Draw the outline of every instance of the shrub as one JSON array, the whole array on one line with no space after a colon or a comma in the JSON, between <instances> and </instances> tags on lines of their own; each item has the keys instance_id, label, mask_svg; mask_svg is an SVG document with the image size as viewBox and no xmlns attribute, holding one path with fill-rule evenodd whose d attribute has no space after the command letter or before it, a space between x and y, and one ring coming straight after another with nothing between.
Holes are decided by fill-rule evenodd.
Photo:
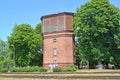
<instances>
[{"instance_id":1,"label":"shrub","mask_svg":"<svg viewBox=\"0 0 120 80\"><path fill-rule=\"evenodd\" d=\"M15 67L14 67L10 69L10 72L25 72L27 70L25 68Z\"/></svg>"},{"instance_id":2,"label":"shrub","mask_svg":"<svg viewBox=\"0 0 120 80\"><path fill-rule=\"evenodd\" d=\"M18 68L20 67L16 68L13 68L9 71L14 72L47 72L47 69L41 67L35 66L31 67L22 67Z\"/></svg>"},{"instance_id":3,"label":"shrub","mask_svg":"<svg viewBox=\"0 0 120 80\"><path fill-rule=\"evenodd\" d=\"M77 70L74 65L75 64L70 64L68 68L67 67L66 72L75 72Z\"/></svg>"},{"instance_id":4,"label":"shrub","mask_svg":"<svg viewBox=\"0 0 120 80\"><path fill-rule=\"evenodd\" d=\"M53 67L53 72L64 72L65 69L62 67L55 67L54 69Z\"/></svg>"},{"instance_id":5,"label":"shrub","mask_svg":"<svg viewBox=\"0 0 120 80\"><path fill-rule=\"evenodd\" d=\"M40 67L39 70L39 72L47 72L47 69L46 68Z\"/></svg>"},{"instance_id":6,"label":"shrub","mask_svg":"<svg viewBox=\"0 0 120 80\"><path fill-rule=\"evenodd\" d=\"M6 68L2 68L0 71L0 72L4 73L2 72L8 72L8 69Z\"/></svg>"},{"instance_id":7,"label":"shrub","mask_svg":"<svg viewBox=\"0 0 120 80\"><path fill-rule=\"evenodd\" d=\"M75 72L77 70L74 65L75 64L70 64L68 68L59 67L53 68L53 72Z\"/></svg>"},{"instance_id":8,"label":"shrub","mask_svg":"<svg viewBox=\"0 0 120 80\"><path fill-rule=\"evenodd\" d=\"M17 72L16 68L12 68L11 67L10 72Z\"/></svg>"},{"instance_id":9,"label":"shrub","mask_svg":"<svg viewBox=\"0 0 120 80\"><path fill-rule=\"evenodd\" d=\"M25 72L35 72L39 71L39 68L41 68L37 66L33 66L33 67L26 68L29 69Z\"/></svg>"}]
</instances>

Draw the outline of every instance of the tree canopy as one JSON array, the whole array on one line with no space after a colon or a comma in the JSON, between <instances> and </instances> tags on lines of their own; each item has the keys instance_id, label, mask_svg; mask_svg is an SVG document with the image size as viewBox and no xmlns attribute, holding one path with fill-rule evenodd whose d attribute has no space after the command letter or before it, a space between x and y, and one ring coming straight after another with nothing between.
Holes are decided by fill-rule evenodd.
<instances>
[{"instance_id":1,"label":"tree canopy","mask_svg":"<svg viewBox=\"0 0 120 80\"><path fill-rule=\"evenodd\" d=\"M40 34L36 33L36 31L28 24L22 24L18 25L15 25L12 33L8 38L9 47L11 50L12 48L13 54L11 55L15 55L15 62L16 66L32 66L39 65L40 67L41 63L38 61L41 61L41 53L39 52L40 48L40 45L42 45L42 39ZM10 56L12 57L14 56Z\"/></svg>"},{"instance_id":2,"label":"tree canopy","mask_svg":"<svg viewBox=\"0 0 120 80\"><path fill-rule=\"evenodd\" d=\"M0 61L1 61L5 60L8 56L7 51L7 45L4 41L0 39Z\"/></svg>"},{"instance_id":3,"label":"tree canopy","mask_svg":"<svg viewBox=\"0 0 120 80\"><path fill-rule=\"evenodd\" d=\"M12 62L13 61L9 60L9 55L7 42L4 42L4 41L0 39L0 72L4 67L4 69L9 67L9 69L12 64Z\"/></svg>"},{"instance_id":4,"label":"tree canopy","mask_svg":"<svg viewBox=\"0 0 120 80\"><path fill-rule=\"evenodd\" d=\"M86 59L89 61L90 66L93 66L97 64L98 61L103 62L108 64L109 63L113 63L117 66L120 66L120 59L118 59L116 55L119 55L120 57L120 10L111 4L110 5L109 0L90 0L92 1L88 2L80 7L81 8L78 8L74 16L73 23L73 24L75 30L74 32L76 36L78 39L78 43L77 47L79 47L79 49L78 49L80 54L84 54Z\"/></svg>"}]
</instances>

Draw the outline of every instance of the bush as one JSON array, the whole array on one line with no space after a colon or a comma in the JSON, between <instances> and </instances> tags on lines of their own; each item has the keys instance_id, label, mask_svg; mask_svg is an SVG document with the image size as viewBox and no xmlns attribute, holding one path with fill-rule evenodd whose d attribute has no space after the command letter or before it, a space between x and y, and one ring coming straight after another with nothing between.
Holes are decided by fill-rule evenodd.
<instances>
[{"instance_id":1,"label":"bush","mask_svg":"<svg viewBox=\"0 0 120 80\"><path fill-rule=\"evenodd\" d=\"M10 72L25 72L29 69L18 67L15 67L11 68Z\"/></svg>"},{"instance_id":2,"label":"bush","mask_svg":"<svg viewBox=\"0 0 120 80\"><path fill-rule=\"evenodd\" d=\"M55 67L54 69L53 67L53 72L64 72L66 70L62 67Z\"/></svg>"},{"instance_id":3,"label":"bush","mask_svg":"<svg viewBox=\"0 0 120 80\"><path fill-rule=\"evenodd\" d=\"M70 64L68 68L67 67L66 72L75 72L77 70L74 65L75 64Z\"/></svg>"},{"instance_id":4,"label":"bush","mask_svg":"<svg viewBox=\"0 0 120 80\"><path fill-rule=\"evenodd\" d=\"M13 68L9 71L14 72L47 72L47 69L41 67L35 66L31 67L23 67L17 68Z\"/></svg>"},{"instance_id":5,"label":"bush","mask_svg":"<svg viewBox=\"0 0 120 80\"><path fill-rule=\"evenodd\" d=\"M39 71L40 67L36 66L32 66L34 67L29 67L27 72L35 72Z\"/></svg>"},{"instance_id":6,"label":"bush","mask_svg":"<svg viewBox=\"0 0 120 80\"><path fill-rule=\"evenodd\" d=\"M0 72L4 73L2 72L8 72L8 69L6 68L2 68L0 71Z\"/></svg>"},{"instance_id":7,"label":"bush","mask_svg":"<svg viewBox=\"0 0 120 80\"><path fill-rule=\"evenodd\" d=\"M75 64L70 64L68 68L59 67L53 68L53 72L75 72L77 70L74 65Z\"/></svg>"},{"instance_id":8,"label":"bush","mask_svg":"<svg viewBox=\"0 0 120 80\"><path fill-rule=\"evenodd\" d=\"M40 67L39 70L39 72L47 72L47 69L46 68Z\"/></svg>"}]
</instances>

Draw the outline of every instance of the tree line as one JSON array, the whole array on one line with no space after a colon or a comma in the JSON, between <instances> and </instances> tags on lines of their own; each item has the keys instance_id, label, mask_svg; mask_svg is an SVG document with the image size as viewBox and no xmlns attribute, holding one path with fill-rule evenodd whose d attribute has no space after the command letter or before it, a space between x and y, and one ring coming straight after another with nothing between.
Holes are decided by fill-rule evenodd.
<instances>
[{"instance_id":1,"label":"tree line","mask_svg":"<svg viewBox=\"0 0 120 80\"><path fill-rule=\"evenodd\" d=\"M42 42L41 29L41 25L40 23L36 25L35 29L31 27L32 26L28 24L24 24L16 25L14 26L13 31L10 35L9 37L8 35L8 40L9 41L5 42L1 40L0 41L0 54L1 64L5 65L9 65L17 67L33 66L42 66ZM8 58L9 62L7 63L2 62L7 60ZM11 64L7 64L10 62L11 62Z\"/></svg>"},{"instance_id":2,"label":"tree line","mask_svg":"<svg viewBox=\"0 0 120 80\"><path fill-rule=\"evenodd\" d=\"M116 7L111 4L110 4L109 0L91 0L91 1L86 3L76 10L76 12L74 16L73 23L74 29L75 29L74 33L77 38L76 43L76 54L77 64L81 63L79 62L88 63L90 68L94 68L98 63L99 62L100 62L106 66L107 69L109 63L110 64L114 64L116 68L120 68L120 32L120 12L119 8Z\"/></svg>"},{"instance_id":3,"label":"tree line","mask_svg":"<svg viewBox=\"0 0 120 80\"><path fill-rule=\"evenodd\" d=\"M110 4L109 0L90 0L90 1L86 3L78 8L77 9L74 15L73 21L74 33L76 41L75 42L76 47L75 51L76 55L76 64L85 63L89 64L89 67L92 68L100 62L106 65L107 68L108 64L114 64L116 68L120 68L120 22L120 12L119 8L115 7L114 5ZM41 29L41 25L42 24L38 23L34 30L29 24L25 24L15 25L12 33L8 36L8 40L6 44L4 41L0 40L0 64L3 64L5 62L4 64L12 64L14 66L22 66L20 67L29 66L42 66L42 42Z\"/></svg>"}]
</instances>

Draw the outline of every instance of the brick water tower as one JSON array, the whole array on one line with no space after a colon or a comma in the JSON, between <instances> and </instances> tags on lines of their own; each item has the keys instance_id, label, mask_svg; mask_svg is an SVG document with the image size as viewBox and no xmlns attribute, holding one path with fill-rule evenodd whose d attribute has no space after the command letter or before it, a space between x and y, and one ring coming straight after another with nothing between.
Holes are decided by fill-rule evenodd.
<instances>
[{"instance_id":1,"label":"brick water tower","mask_svg":"<svg viewBox=\"0 0 120 80\"><path fill-rule=\"evenodd\" d=\"M42 28L43 42L43 67L50 69L52 69L57 66L68 67L70 63L71 64L74 64L75 62L74 44L73 27L70 25L72 25L73 13L65 12L60 13L47 15L41 17L42 24Z\"/></svg>"}]
</instances>

